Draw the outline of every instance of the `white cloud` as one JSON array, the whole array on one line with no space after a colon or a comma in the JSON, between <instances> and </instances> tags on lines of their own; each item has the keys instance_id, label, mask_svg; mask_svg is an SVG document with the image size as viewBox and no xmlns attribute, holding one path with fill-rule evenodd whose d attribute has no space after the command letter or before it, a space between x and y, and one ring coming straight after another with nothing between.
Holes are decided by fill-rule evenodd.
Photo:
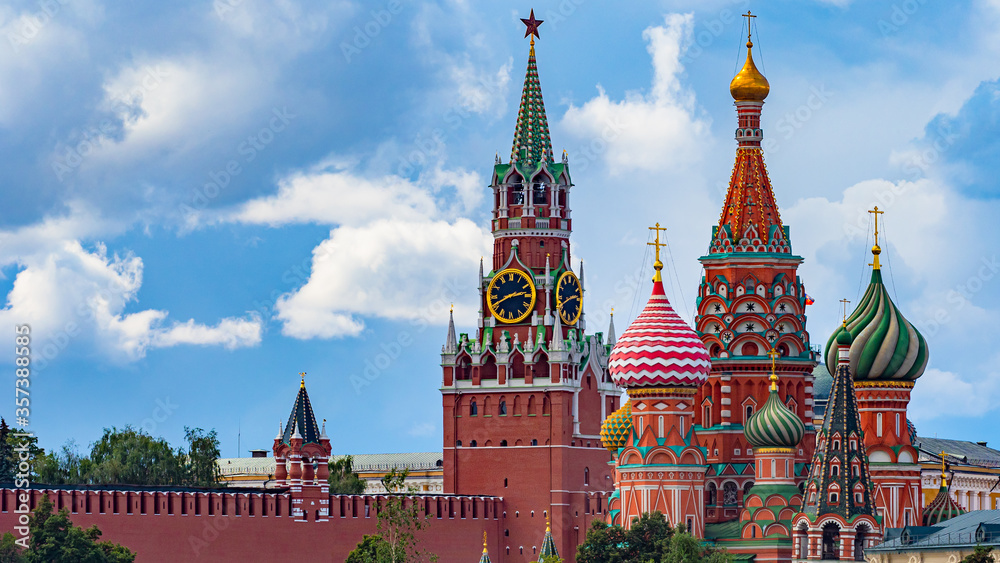
<instances>
[{"instance_id":1,"label":"white cloud","mask_svg":"<svg viewBox=\"0 0 1000 563\"><path fill-rule=\"evenodd\" d=\"M358 335L364 326L361 316L439 323L446 320L447 304L458 300L466 313L475 310L475 288L472 283L479 258L489 251L492 237L469 219L445 220L401 220L381 219L364 226L335 228L328 239L314 249L311 276L304 286L280 298L276 306L278 318L284 323L283 333L296 338L326 338Z\"/></svg>"},{"instance_id":2,"label":"white cloud","mask_svg":"<svg viewBox=\"0 0 1000 563\"><path fill-rule=\"evenodd\" d=\"M37 353L45 360L51 360L74 341L79 340L93 346L115 361L133 361L144 357L148 350L184 344L221 345L230 349L259 344L262 333L262 322L253 315L243 318L225 318L213 327L190 320L184 323L169 322L167 311L150 309L126 313L128 306L136 301L142 282L142 259L131 254L109 255L105 246L99 242L91 249L85 248L77 235L94 236L101 232L110 232L114 226L101 227L99 219L89 215L83 206L75 203L69 216L46 221L14 231L0 233L0 265L17 265L19 269L0 315L0 326L30 324Z\"/></svg>"},{"instance_id":3,"label":"white cloud","mask_svg":"<svg viewBox=\"0 0 1000 563\"><path fill-rule=\"evenodd\" d=\"M917 422L930 420L942 417L978 417L984 415L996 407L997 378L1000 374L995 373L979 381L971 382L952 372L929 368L917 381L911 396L908 412L909 417Z\"/></svg>"},{"instance_id":4,"label":"white cloud","mask_svg":"<svg viewBox=\"0 0 1000 563\"><path fill-rule=\"evenodd\" d=\"M598 86L599 95L580 106L571 105L562 119L561 126L572 136L589 144L598 143L597 152L604 151L603 155L612 176L637 170L652 171L683 168L699 160L701 148L709 138L709 120L696 109L694 94L681 85L680 77L684 69L680 61L682 48L692 33L693 18L691 14L667 14L664 25L648 27L643 33L654 68L653 81L647 93L631 91L620 101L612 101L602 87Z\"/></svg>"},{"instance_id":5,"label":"white cloud","mask_svg":"<svg viewBox=\"0 0 1000 563\"><path fill-rule=\"evenodd\" d=\"M466 315L475 310L475 291L458 280L471 281L479 259L491 251L492 235L462 215L477 206L482 197L483 181L475 172L435 168L412 180L392 175L370 176L349 162L324 164L308 172L296 173L280 181L277 194L253 200L215 220L276 226L294 223L319 223L333 226L329 238L314 249L310 277L303 286L279 298L275 315L283 324L283 334L297 338L329 338L359 335L364 329L364 316L438 323L445 321L448 303L457 301Z\"/></svg>"}]
</instances>

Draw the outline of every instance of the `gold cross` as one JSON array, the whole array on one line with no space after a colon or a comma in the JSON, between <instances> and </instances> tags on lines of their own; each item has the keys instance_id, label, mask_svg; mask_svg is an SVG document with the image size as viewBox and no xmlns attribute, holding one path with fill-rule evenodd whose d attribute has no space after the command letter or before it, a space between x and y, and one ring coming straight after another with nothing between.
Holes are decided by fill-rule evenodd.
<instances>
[{"instance_id":1,"label":"gold cross","mask_svg":"<svg viewBox=\"0 0 1000 563\"><path fill-rule=\"evenodd\" d=\"M878 217L880 214L884 214L884 211L880 211L876 204L873 210L868 210L868 212L874 215L875 219L875 228L874 232L875 240L875 245L878 246Z\"/></svg>"},{"instance_id":2,"label":"gold cross","mask_svg":"<svg viewBox=\"0 0 1000 563\"><path fill-rule=\"evenodd\" d=\"M299 374L301 378L301 387L304 388L304 377L305 379L306 372L300 372Z\"/></svg>"},{"instance_id":3,"label":"gold cross","mask_svg":"<svg viewBox=\"0 0 1000 563\"><path fill-rule=\"evenodd\" d=\"M756 15L752 15L750 10L749 9L747 13L741 16L747 18L748 34L748 42L752 41L751 40L751 32L750 28L751 24L751 18L753 18L757 17Z\"/></svg>"},{"instance_id":4,"label":"gold cross","mask_svg":"<svg viewBox=\"0 0 1000 563\"><path fill-rule=\"evenodd\" d=\"M775 368L776 358L781 355L772 347L766 354L771 358L772 365L771 376L770 374L771 390L773 391L777 391L777 384L778 378L775 372L776 366Z\"/></svg>"},{"instance_id":5,"label":"gold cross","mask_svg":"<svg viewBox=\"0 0 1000 563\"><path fill-rule=\"evenodd\" d=\"M844 311L843 316L844 323L846 324L847 314L847 307L850 302L850 301L846 299L843 299L839 301L843 304Z\"/></svg>"},{"instance_id":6,"label":"gold cross","mask_svg":"<svg viewBox=\"0 0 1000 563\"><path fill-rule=\"evenodd\" d=\"M656 234L654 242L647 242L647 245L655 246L655 259L654 266L655 272L653 280L655 282L661 282L662 280L660 271L662 270L663 265L660 259L660 247L667 245L664 243L660 243L660 231L666 231L666 228L661 228L659 223L656 223L655 227L649 227L649 230L654 230Z\"/></svg>"},{"instance_id":7,"label":"gold cross","mask_svg":"<svg viewBox=\"0 0 1000 563\"><path fill-rule=\"evenodd\" d=\"M647 245L655 246L655 259L658 263L660 260L659 252L661 247L667 245L664 243L660 243L660 231L665 231L668 229L660 227L660 223L656 223L655 227L649 227L649 230L654 230L656 234L655 235L655 242L647 242Z\"/></svg>"}]
</instances>

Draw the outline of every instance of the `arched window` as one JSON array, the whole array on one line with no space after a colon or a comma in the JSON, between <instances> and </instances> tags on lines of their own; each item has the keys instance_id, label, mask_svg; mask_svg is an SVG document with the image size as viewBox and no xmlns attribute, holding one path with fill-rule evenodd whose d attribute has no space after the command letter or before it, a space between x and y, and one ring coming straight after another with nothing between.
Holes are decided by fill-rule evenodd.
<instances>
[{"instance_id":1,"label":"arched window","mask_svg":"<svg viewBox=\"0 0 1000 563\"><path fill-rule=\"evenodd\" d=\"M730 481L725 483L723 489L723 505L737 505L737 494L738 488L735 482Z\"/></svg>"},{"instance_id":2,"label":"arched window","mask_svg":"<svg viewBox=\"0 0 1000 563\"><path fill-rule=\"evenodd\" d=\"M839 499L838 493L836 492L833 492L829 493L829 503L832 504L837 504Z\"/></svg>"},{"instance_id":3,"label":"arched window","mask_svg":"<svg viewBox=\"0 0 1000 563\"><path fill-rule=\"evenodd\" d=\"M753 405L747 405L745 408L745 421L749 421L749 420L752 416L754 412L754 408Z\"/></svg>"},{"instance_id":4,"label":"arched window","mask_svg":"<svg viewBox=\"0 0 1000 563\"><path fill-rule=\"evenodd\" d=\"M831 473L833 477L837 477L839 474L839 466L835 465L831 465Z\"/></svg>"},{"instance_id":5,"label":"arched window","mask_svg":"<svg viewBox=\"0 0 1000 563\"><path fill-rule=\"evenodd\" d=\"M750 490L752 489L754 485L754 481L747 481L744 485L743 490L744 496L744 500L750 494Z\"/></svg>"},{"instance_id":6,"label":"arched window","mask_svg":"<svg viewBox=\"0 0 1000 563\"><path fill-rule=\"evenodd\" d=\"M500 446L503 447L507 447L508 444L506 439L500 441Z\"/></svg>"},{"instance_id":7,"label":"arched window","mask_svg":"<svg viewBox=\"0 0 1000 563\"><path fill-rule=\"evenodd\" d=\"M832 441L833 448L831 448L835 451L840 451L840 439L836 439Z\"/></svg>"},{"instance_id":8,"label":"arched window","mask_svg":"<svg viewBox=\"0 0 1000 563\"><path fill-rule=\"evenodd\" d=\"M706 484L705 493L706 491L705 500L705 504L708 506L715 506L717 501L717 487L714 482L710 482Z\"/></svg>"},{"instance_id":9,"label":"arched window","mask_svg":"<svg viewBox=\"0 0 1000 563\"><path fill-rule=\"evenodd\" d=\"M498 414L501 416L505 416L507 413L506 401L503 399L501 399L499 405L499 409Z\"/></svg>"},{"instance_id":10,"label":"arched window","mask_svg":"<svg viewBox=\"0 0 1000 563\"><path fill-rule=\"evenodd\" d=\"M471 440L469 445L471 446L469 447L477 447L477 441L475 440Z\"/></svg>"},{"instance_id":11,"label":"arched window","mask_svg":"<svg viewBox=\"0 0 1000 563\"><path fill-rule=\"evenodd\" d=\"M832 521L823 526L822 547L822 559L827 560L839 560L839 543L840 539L839 534L840 529L838 525Z\"/></svg>"},{"instance_id":12,"label":"arched window","mask_svg":"<svg viewBox=\"0 0 1000 563\"><path fill-rule=\"evenodd\" d=\"M531 441L531 445L533 446L537 446L538 444L538 440L536 439L532 439Z\"/></svg>"},{"instance_id":13,"label":"arched window","mask_svg":"<svg viewBox=\"0 0 1000 563\"><path fill-rule=\"evenodd\" d=\"M477 416L478 414L478 408L477 403L475 398L473 398L470 403L469 412L470 416Z\"/></svg>"},{"instance_id":14,"label":"arched window","mask_svg":"<svg viewBox=\"0 0 1000 563\"><path fill-rule=\"evenodd\" d=\"M883 413L877 413L876 428L876 437L882 437L883 433Z\"/></svg>"},{"instance_id":15,"label":"arched window","mask_svg":"<svg viewBox=\"0 0 1000 563\"><path fill-rule=\"evenodd\" d=\"M589 473L589 468L585 466L584 471L584 484L585 486L589 486L590 482Z\"/></svg>"},{"instance_id":16,"label":"arched window","mask_svg":"<svg viewBox=\"0 0 1000 563\"><path fill-rule=\"evenodd\" d=\"M703 419L702 423L703 427L707 428L712 426L711 415L711 405L706 404L703 408Z\"/></svg>"}]
</instances>

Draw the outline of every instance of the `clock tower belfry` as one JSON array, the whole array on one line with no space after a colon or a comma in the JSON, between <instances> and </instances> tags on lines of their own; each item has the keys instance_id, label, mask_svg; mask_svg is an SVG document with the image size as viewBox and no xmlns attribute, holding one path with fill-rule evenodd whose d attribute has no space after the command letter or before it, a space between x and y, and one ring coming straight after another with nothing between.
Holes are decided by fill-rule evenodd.
<instances>
[{"instance_id":1,"label":"clock tower belfry","mask_svg":"<svg viewBox=\"0 0 1000 563\"><path fill-rule=\"evenodd\" d=\"M534 540L540 521L548 517L559 553L571 560L593 518L602 519L612 487L607 453L599 440L602 420L619 407L619 393L607 370L610 347L601 333L586 336L583 301L584 279L582 262L575 271L571 263L570 234L573 227L569 202L572 185L568 155L554 160L540 84L534 45L540 22L532 15L523 21L531 38L526 72L509 162L496 156L490 186L493 198L491 229L494 236L493 257L481 263L478 279L480 306L475 334L458 334L452 318L442 353L444 483L445 493L504 496L506 517L503 541L507 561L534 561L538 555L520 547Z\"/></svg>"}]
</instances>

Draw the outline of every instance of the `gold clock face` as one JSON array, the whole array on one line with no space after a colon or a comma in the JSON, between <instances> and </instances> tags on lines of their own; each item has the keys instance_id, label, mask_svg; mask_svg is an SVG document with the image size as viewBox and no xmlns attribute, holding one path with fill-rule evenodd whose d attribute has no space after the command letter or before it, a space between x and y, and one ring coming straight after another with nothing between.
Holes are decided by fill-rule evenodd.
<instances>
[{"instance_id":1,"label":"gold clock face","mask_svg":"<svg viewBox=\"0 0 1000 563\"><path fill-rule=\"evenodd\" d=\"M567 271L560 276L556 286L556 302L558 313L563 324L575 325L578 321L582 313L582 286L578 278L571 272Z\"/></svg>"},{"instance_id":2,"label":"gold clock face","mask_svg":"<svg viewBox=\"0 0 1000 563\"><path fill-rule=\"evenodd\" d=\"M495 275L489 284L487 290L487 304L494 317L504 323L514 323L522 321L529 316L533 309L536 301L536 291L532 276L520 270L512 269L506 269Z\"/></svg>"}]
</instances>

